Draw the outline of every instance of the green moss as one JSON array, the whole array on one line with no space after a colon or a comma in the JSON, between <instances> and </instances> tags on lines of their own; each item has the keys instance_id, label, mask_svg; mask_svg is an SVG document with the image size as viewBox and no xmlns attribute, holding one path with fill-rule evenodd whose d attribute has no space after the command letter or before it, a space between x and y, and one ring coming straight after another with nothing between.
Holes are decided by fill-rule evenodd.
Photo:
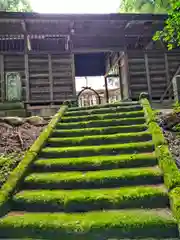
<instances>
[{"instance_id":1,"label":"green moss","mask_svg":"<svg viewBox=\"0 0 180 240\"><path fill-rule=\"evenodd\" d=\"M0 215L3 214L4 210L5 207L4 207L14 190L25 175L30 165L37 156L37 155L47 139L49 135L52 132L53 128L59 119L67 108L63 106L60 110L54 117L48 125L46 129L42 132L38 138L31 147L26 153L25 156L19 164L12 172L9 177L7 181L5 182L0 191Z\"/></svg>"},{"instance_id":2,"label":"green moss","mask_svg":"<svg viewBox=\"0 0 180 240\"><path fill-rule=\"evenodd\" d=\"M0 237L3 238L7 236L12 238L32 237L36 238L72 240L76 239L81 240L92 240L122 238L131 238L154 237L158 238L163 237L178 237L178 229L175 221L169 212L158 210L139 210L132 210L110 211L82 213L76 214L52 213L37 214L33 213L25 213L21 215L8 216L0 220Z\"/></svg>"},{"instance_id":3,"label":"green moss","mask_svg":"<svg viewBox=\"0 0 180 240\"><path fill-rule=\"evenodd\" d=\"M166 208L168 205L168 196L167 192L164 187L160 186L135 186L133 187L127 187L111 189L92 189L91 191L87 190L40 190L24 191L20 192L13 197L14 205L14 209L21 209L31 211L50 211L80 212L95 210L106 209L133 208Z\"/></svg>"},{"instance_id":4,"label":"green moss","mask_svg":"<svg viewBox=\"0 0 180 240\"><path fill-rule=\"evenodd\" d=\"M143 117L144 117L144 111L132 111L134 112L117 113L113 113L99 114L95 114L87 115L87 114L83 116L79 116L63 117L62 121L65 123L72 122L79 122L83 121L100 120L111 119L126 118Z\"/></svg>"},{"instance_id":5,"label":"green moss","mask_svg":"<svg viewBox=\"0 0 180 240\"><path fill-rule=\"evenodd\" d=\"M134 167L147 166L153 166L157 164L157 160L156 159L155 154L151 153L149 154L133 154L113 156L104 156L84 157L74 158L46 159L41 159L34 162L34 169L38 170L43 171L63 170L87 170L110 169Z\"/></svg>"},{"instance_id":6,"label":"green moss","mask_svg":"<svg viewBox=\"0 0 180 240\"><path fill-rule=\"evenodd\" d=\"M48 146L58 147L59 146L63 147L66 146L80 146L87 145L91 146L93 145L110 144L125 143L141 141L148 141L152 140L151 134L148 132L140 132L135 133L131 133L119 134L106 135L102 135L86 136L82 137L62 138L49 138L48 141Z\"/></svg>"},{"instance_id":7,"label":"green moss","mask_svg":"<svg viewBox=\"0 0 180 240\"><path fill-rule=\"evenodd\" d=\"M68 157L79 157L88 156L109 155L114 155L130 153L130 154L141 153L145 153L150 152L154 150L154 146L152 142L150 141L146 142L131 143L123 144L114 144L110 145L90 146L86 146L66 147L61 147L63 148L55 147L49 147L43 148L40 154L41 157Z\"/></svg>"},{"instance_id":8,"label":"green moss","mask_svg":"<svg viewBox=\"0 0 180 240\"><path fill-rule=\"evenodd\" d=\"M131 111L135 111L142 110L142 107L139 105L133 105L131 106L115 106L114 108L114 106L107 108L92 109L86 110L80 110L69 112L69 111L64 115L69 117L72 116L79 116L95 114L111 113L124 112Z\"/></svg>"},{"instance_id":9,"label":"green moss","mask_svg":"<svg viewBox=\"0 0 180 240\"><path fill-rule=\"evenodd\" d=\"M141 124L137 125L121 126L102 127L96 128L77 129L73 129L67 130L68 129L63 130L59 130L57 129L53 131L52 136L53 137L59 136L62 137L71 137L76 136L74 137L93 135L97 135L110 134L123 133L127 133L138 132L147 130L147 125L145 124Z\"/></svg>"},{"instance_id":10,"label":"green moss","mask_svg":"<svg viewBox=\"0 0 180 240\"><path fill-rule=\"evenodd\" d=\"M100 171L80 172L65 172L43 173L34 173L25 178L25 184L29 187L40 187L44 189L61 188L65 189L84 188L115 187L117 186L145 184L157 184L161 183L162 179L162 174L160 169L156 167L149 167L145 168L122 169L104 170Z\"/></svg>"},{"instance_id":11,"label":"green moss","mask_svg":"<svg viewBox=\"0 0 180 240\"><path fill-rule=\"evenodd\" d=\"M139 102L138 102L132 101L134 102L120 102L115 104L113 103L114 104L109 104L97 105L86 107L79 107L69 108L69 112L76 111L88 110L95 109L105 108L118 107L130 106L139 104Z\"/></svg>"},{"instance_id":12,"label":"green moss","mask_svg":"<svg viewBox=\"0 0 180 240\"><path fill-rule=\"evenodd\" d=\"M171 208L173 212L173 213L177 220L180 225L180 187L176 187L178 188L175 188L171 191L169 195L170 197Z\"/></svg>"},{"instance_id":13,"label":"green moss","mask_svg":"<svg viewBox=\"0 0 180 240\"><path fill-rule=\"evenodd\" d=\"M156 117L155 113L152 109L148 100L144 98L140 100L141 103L143 107L146 119L147 124L151 123L152 122L156 122Z\"/></svg>"},{"instance_id":14,"label":"green moss","mask_svg":"<svg viewBox=\"0 0 180 240\"><path fill-rule=\"evenodd\" d=\"M168 146L164 145L166 146L160 146L156 148L156 155L158 159L160 168L161 168L164 174L164 181L166 186L169 190L174 188L178 186L180 186L180 172L176 165L175 161L172 156L168 148Z\"/></svg>"},{"instance_id":15,"label":"green moss","mask_svg":"<svg viewBox=\"0 0 180 240\"><path fill-rule=\"evenodd\" d=\"M167 141L166 141L162 131L158 124L155 122L150 122L149 125L149 131L151 132L152 136L153 144L154 142L155 147L157 147L161 145L166 145L167 143Z\"/></svg>"},{"instance_id":16,"label":"green moss","mask_svg":"<svg viewBox=\"0 0 180 240\"><path fill-rule=\"evenodd\" d=\"M144 124L145 122L145 118L143 117L137 117L135 118L131 118L117 119L99 120L89 121L79 122L67 123L63 123L57 124L56 128L65 129L71 129L84 128L101 127L113 126L117 126L122 125L120 126L131 124L129 125L140 124Z\"/></svg>"}]
</instances>

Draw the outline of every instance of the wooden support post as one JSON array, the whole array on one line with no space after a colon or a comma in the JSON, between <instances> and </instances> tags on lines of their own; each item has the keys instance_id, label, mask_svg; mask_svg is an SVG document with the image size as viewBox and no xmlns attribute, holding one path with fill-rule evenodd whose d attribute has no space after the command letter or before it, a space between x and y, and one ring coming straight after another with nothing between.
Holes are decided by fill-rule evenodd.
<instances>
[{"instance_id":1,"label":"wooden support post","mask_svg":"<svg viewBox=\"0 0 180 240\"><path fill-rule=\"evenodd\" d=\"M145 62L146 76L147 80L148 92L150 99L151 101L152 99L152 95L151 86L151 82L149 68L148 57L147 53L144 54Z\"/></svg>"},{"instance_id":2,"label":"wooden support post","mask_svg":"<svg viewBox=\"0 0 180 240\"><path fill-rule=\"evenodd\" d=\"M0 55L0 68L1 82L1 101L4 102L5 100L5 82L4 67L4 56L2 55Z\"/></svg>"},{"instance_id":3,"label":"wooden support post","mask_svg":"<svg viewBox=\"0 0 180 240\"><path fill-rule=\"evenodd\" d=\"M118 63L119 78L120 95L122 101L123 99L123 87L121 75L121 60L119 60ZM119 54L118 59L120 56L119 52L118 54L118 56Z\"/></svg>"},{"instance_id":4,"label":"wooden support post","mask_svg":"<svg viewBox=\"0 0 180 240\"><path fill-rule=\"evenodd\" d=\"M50 100L52 105L53 101L53 97L54 99L53 92L53 81L52 66L52 59L51 54L48 54L48 62L49 76L50 91Z\"/></svg>"},{"instance_id":5,"label":"wooden support post","mask_svg":"<svg viewBox=\"0 0 180 240\"><path fill-rule=\"evenodd\" d=\"M74 54L72 54L72 62L71 66L72 70L72 83L73 91L73 95L76 99L76 90L75 75L75 63Z\"/></svg>"},{"instance_id":6,"label":"wooden support post","mask_svg":"<svg viewBox=\"0 0 180 240\"><path fill-rule=\"evenodd\" d=\"M131 99L132 95L131 97L131 93L130 78L129 68L128 59L128 55L126 50L124 53L124 62L125 66L126 78L128 90L128 99Z\"/></svg>"},{"instance_id":7,"label":"wooden support post","mask_svg":"<svg viewBox=\"0 0 180 240\"><path fill-rule=\"evenodd\" d=\"M170 81L169 68L168 58L167 53L164 53L165 61L165 69L166 73L167 87L169 85ZM169 92L169 99L171 99L171 95Z\"/></svg>"},{"instance_id":8,"label":"wooden support post","mask_svg":"<svg viewBox=\"0 0 180 240\"><path fill-rule=\"evenodd\" d=\"M105 77L105 93L106 99L106 103L109 103L109 94L108 90L107 77Z\"/></svg>"},{"instance_id":9,"label":"wooden support post","mask_svg":"<svg viewBox=\"0 0 180 240\"><path fill-rule=\"evenodd\" d=\"M26 101L29 102L30 100L30 91L29 76L29 57L27 53L25 53L24 57L25 71L26 86Z\"/></svg>"}]
</instances>

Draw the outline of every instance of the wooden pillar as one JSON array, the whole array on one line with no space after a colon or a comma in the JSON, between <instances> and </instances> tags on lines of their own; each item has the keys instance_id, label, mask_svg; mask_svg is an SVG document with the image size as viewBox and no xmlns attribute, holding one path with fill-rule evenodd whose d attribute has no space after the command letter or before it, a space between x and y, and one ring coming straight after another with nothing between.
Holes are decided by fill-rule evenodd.
<instances>
[{"instance_id":1,"label":"wooden pillar","mask_svg":"<svg viewBox=\"0 0 180 240\"><path fill-rule=\"evenodd\" d=\"M167 53L164 53L165 63L165 69L166 75L167 87L170 83L170 79L169 70L169 66ZM169 93L169 98L171 98L170 94Z\"/></svg>"},{"instance_id":2,"label":"wooden pillar","mask_svg":"<svg viewBox=\"0 0 180 240\"><path fill-rule=\"evenodd\" d=\"M108 90L107 77L105 77L105 93L106 99L106 103L109 103L109 94Z\"/></svg>"},{"instance_id":3,"label":"wooden pillar","mask_svg":"<svg viewBox=\"0 0 180 240\"><path fill-rule=\"evenodd\" d=\"M144 54L145 62L146 76L148 89L148 93L149 95L151 101L152 99L152 95L151 86L151 82L149 68L148 57L147 53Z\"/></svg>"},{"instance_id":4,"label":"wooden pillar","mask_svg":"<svg viewBox=\"0 0 180 240\"><path fill-rule=\"evenodd\" d=\"M1 87L1 101L4 102L5 100L5 82L4 67L4 56L2 55L0 55L0 69L1 81L1 85L0 83Z\"/></svg>"},{"instance_id":5,"label":"wooden pillar","mask_svg":"<svg viewBox=\"0 0 180 240\"><path fill-rule=\"evenodd\" d=\"M30 91L29 76L29 58L28 53L25 53L24 58L25 67L25 71L26 85L26 101L29 102L30 100Z\"/></svg>"},{"instance_id":6,"label":"wooden pillar","mask_svg":"<svg viewBox=\"0 0 180 240\"><path fill-rule=\"evenodd\" d=\"M128 59L128 55L126 50L124 53L124 62L125 66L126 78L128 90L128 99L131 99L132 95L131 97L131 92L130 79L129 66Z\"/></svg>"},{"instance_id":7,"label":"wooden pillar","mask_svg":"<svg viewBox=\"0 0 180 240\"><path fill-rule=\"evenodd\" d=\"M53 99L54 101L53 97L54 99L53 92L53 81L52 66L52 58L51 54L48 54L48 62L49 76L49 83L50 95L50 99L52 105L53 103Z\"/></svg>"},{"instance_id":8,"label":"wooden pillar","mask_svg":"<svg viewBox=\"0 0 180 240\"><path fill-rule=\"evenodd\" d=\"M75 63L74 54L72 54L72 61L71 65L72 71L72 81L73 93L73 97L76 97L76 90L75 75Z\"/></svg>"},{"instance_id":9,"label":"wooden pillar","mask_svg":"<svg viewBox=\"0 0 180 240\"><path fill-rule=\"evenodd\" d=\"M123 99L123 87L121 75L121 60L119 60L118 63L119 78L120 95L122 101ZM120 55L118 52L118 57L119 59Z\"/></svg>"}]
</instances>

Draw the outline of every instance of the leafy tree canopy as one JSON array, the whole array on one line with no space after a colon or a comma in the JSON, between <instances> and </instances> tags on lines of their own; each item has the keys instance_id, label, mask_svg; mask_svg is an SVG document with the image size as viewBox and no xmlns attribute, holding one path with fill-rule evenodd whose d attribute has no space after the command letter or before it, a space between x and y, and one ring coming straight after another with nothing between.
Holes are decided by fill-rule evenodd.
<instances>
[{"instance_id":1,"label":"leafy tree canopy","mask_svg":"<svg viewBox=\"0 0 180 240\"><path fill-rule=\"evenodd\" d=\"M166 20L164 29L161 31L156 32L155 37L154 35L153 40L157 41L160 40L166 43L169 50L171 50L174 48L180 47L180 1L175 0L171 0L171 8L168 13L168 19Z\"/></svg>"},{"instance_id":2,"label":"leafy tree canopy","mask_svg":"<svg viewBox=\"0 0 180 240\"><path fill-rule=\"evenodd\" d=\"M121 0L120 8L120 12L123 13L167 13L167 12L170 7L170 1L168 0Z\"/></svg>"},{"instance_id":3,"label":"leafy tree canopy","mask_svg":"<svg viewBox=\"0 0 180 240\"><path fill-rule=\"evenodd\" d=\"M31 12L32 10L29 0L0 0L0 11L7 11L18 12L16 11L25 12Z\"/></svg>"}]
</instances>

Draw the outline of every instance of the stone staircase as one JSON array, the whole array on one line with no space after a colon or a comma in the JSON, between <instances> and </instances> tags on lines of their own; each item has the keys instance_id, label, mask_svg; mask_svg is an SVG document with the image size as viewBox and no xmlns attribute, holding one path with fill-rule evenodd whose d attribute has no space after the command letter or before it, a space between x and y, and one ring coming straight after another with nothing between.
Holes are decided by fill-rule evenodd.
<instances>
[{"instance_id":1,"label":"stone staircase","mask_svg":"<svg viewBox=\"0 0 180 240\"><path fill-rule=\"evenodd\" d=\"M138 102L114 104L85 108L71 108L57 125L38 157L31 167L23 182L12 198L10 212L0 219L0 239L7 239L33 239L96 240L145 239L158 240L167 239L171 240L178 239L179 234L177 224L170 211L168 193L163 183L162 172L158 166L153 144L145 122L144 113Z\"/></svg>"}]
</instances>

